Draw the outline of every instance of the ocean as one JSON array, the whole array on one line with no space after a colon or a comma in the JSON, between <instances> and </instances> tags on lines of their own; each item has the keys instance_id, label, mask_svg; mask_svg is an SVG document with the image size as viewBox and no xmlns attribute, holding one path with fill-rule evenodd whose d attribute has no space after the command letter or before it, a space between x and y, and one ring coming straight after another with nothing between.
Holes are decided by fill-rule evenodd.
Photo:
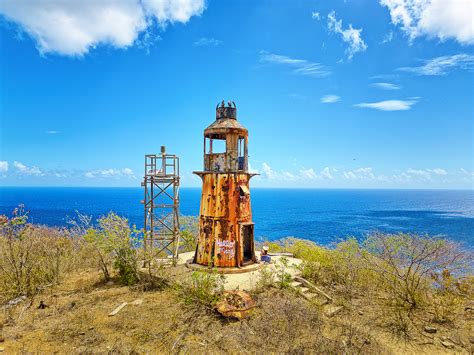
<instances>
[{"instance_id":1,"label":"ocean","mask_svg":"<svg viewBox=\"0 0 474 355\"><path fill-rule=\"evenodd\" d=\"M340 189L270 189L256 188L251 190L253 217L255 224L255 236L257 240L274 240L290 236L309 239L325 246L351 236L361 238L374 231L424 233L446 237L459 242L471 248L474 243L474 190L362 190ZM139 188L120 188L0 187L0 214L10 215L13 209L19 204L24 204L29 213L30 222L52 226L67 226L68 218L76 217L76 211L89 215L95 219L111 211L125 217L139 228L143 227L143 206L140 202L143 198L143 191ZM182 215L198 216L201 190L197 188L180 188L180 211Z\"/></svg>"}]
</instances>

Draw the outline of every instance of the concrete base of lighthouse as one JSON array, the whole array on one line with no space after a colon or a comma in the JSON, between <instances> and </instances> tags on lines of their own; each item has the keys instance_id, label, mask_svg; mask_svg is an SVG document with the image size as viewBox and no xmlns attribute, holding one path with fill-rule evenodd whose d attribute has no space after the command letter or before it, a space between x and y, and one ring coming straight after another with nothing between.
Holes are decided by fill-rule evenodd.
<instances>
[{"instance_id":1,"label":"concrete base of lighthouse","mask_svg":"<svg viewBox=\"0 0 474 355\"><path fill-rule=\"evenodd\" d=\"M248 265L245 265L241 267L211 267L202 265L195 263L194 264L192 258L185 263L186 267L195 271L207 272L211 273L216 272L220 274L234 274L250 272L256 271L263 267L263 263L259 263L255 262Z\"/></svg>"}]
</instances>

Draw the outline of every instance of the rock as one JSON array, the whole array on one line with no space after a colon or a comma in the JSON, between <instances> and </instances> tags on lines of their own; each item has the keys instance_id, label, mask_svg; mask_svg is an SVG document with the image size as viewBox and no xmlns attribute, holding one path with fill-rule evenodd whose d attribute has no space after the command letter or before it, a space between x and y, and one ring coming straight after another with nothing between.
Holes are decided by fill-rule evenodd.
<instances>
[{"instance_id":1,"label":"rock","mask_svg":"<svg viewBox=\"0 0 474 355\"><path fill-rule=\"evenodd\" d=\"M358 313L359 315L363 315L365 313L363 311L359 310Z\"/></svg>"},{"instance_id":2,"label":"rock","mask_svg":"<svg viewBox=\"0 0 474 355\"><path fill-rule=\"evenodd\" d=\"M328 306L326 311L325 312L325 316L329 318L333 317L334 316L341 311L342 311L343 307L341 306Z\"/></svg>"},{"instance_id":3,"label":"rock","mask_svg":"<svg viewBox=\"0 0 474 355\"><path fill-rule=\"evenodd\" d=\"M425 326L424 329L424 331L428 333L433 334L437 332L437 328L429 326Z\"/></svg>"},{"instance_id":4,"label":"rock","mask_svg":"<svg viewBox=\"0 0 474 355\"><path fill-rule=\"evenodd\" d=\"M449 349L453 349L455 346L455 344L450 341L446 340L442 341L441 340L441 344L445 347Z\"/></svg>"},{"instance_id":5,"label":"rock","mask_svg":"<svg viewBox=\"0 0 474 355\"><path fill-rule=\"evenodd\" d=\"M470 343L473 344L474 344L474 336L470 336L469 339Z\"/></svg>"},{"instance_id":6,"label":"rock","mask_svg":"<svg viewBox=\"0 0 474 355\"><path fill-rule=\"evenodd\" d=\"M113 281L109 281L105 284L108 286L110 286L114 285L114 282Z\"/></svg>"},{"instance_id":7,"label":"rock","mask_svg":"<svg viewBox=\"0 0 474 355\"><path fill-rule=\"evenodd\" d=\"M135 300L129 304L133 305L141 305L143 303L143 299L137 299Z\"/></svg>"},{"instance_id":8,"label":"rock","mask_svg":"<svg viewBox=\"0 0 474 355\"><path fill-rule=\"evenodd\" d=\"M5 342L5 338L1 336L0 337L0 343Z\"/></svg>"}]
</instances>

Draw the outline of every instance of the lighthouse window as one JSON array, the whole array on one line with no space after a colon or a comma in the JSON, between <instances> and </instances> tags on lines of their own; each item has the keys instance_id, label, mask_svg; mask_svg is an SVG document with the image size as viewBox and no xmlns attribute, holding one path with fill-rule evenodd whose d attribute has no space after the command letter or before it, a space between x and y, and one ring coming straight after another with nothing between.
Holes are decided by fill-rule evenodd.
<instances>
[{"instance_id":1,"label":"lighthouse window","mask_svg":"<svg viewBox=\"0 0 474 355\"><path fill-rule=\"evenodd\" d=\"M213 139L211 140L212 144L212 152L210 153L214 154L225 153L226 151L226 140L224 139Z\"/></svg>"}]
</instances>

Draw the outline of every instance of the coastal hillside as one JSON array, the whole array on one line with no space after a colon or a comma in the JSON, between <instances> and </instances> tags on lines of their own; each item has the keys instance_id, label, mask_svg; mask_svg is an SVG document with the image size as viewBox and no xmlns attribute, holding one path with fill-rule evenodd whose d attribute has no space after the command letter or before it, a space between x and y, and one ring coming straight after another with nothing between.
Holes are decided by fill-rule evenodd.
<instances>
[{"instance_id":1,"label":"coastal hillside","mask_svg":"<svg viewBox=\"0 0 474 355\"><path fill-rule=\"evenodd\" d=\"M468 353L473 351L473 281L469 253L451 242L426 236L403 234L374 234L360 242L350 239L331 248L321 247L310 241L291 238L267 244L273 261L256 272L254 285L241 290L252 299L253 304L244 317L220 313L218 305L236 290L226 288L226 281L231 275L221 275L211 269L206 272L192 271L183 264L165 267L151 264L144 268L142 262L152 260L142 250L126 220L114 214L105 215L96 225L77 224L68 229L56 229L29 224L27 215L18 209L15 215L1 218L0 299L3 310L1 317L0 349L7 353L30 352L90 352L133 353L168 352L179 353L209 352L218 353L236 352L405 353ZM194 237L195 229L183 230L183 239ZM296 268L287 260L299 259ZM310 291L315 297L306 297Z\"/></svg>"}]
</instances>

